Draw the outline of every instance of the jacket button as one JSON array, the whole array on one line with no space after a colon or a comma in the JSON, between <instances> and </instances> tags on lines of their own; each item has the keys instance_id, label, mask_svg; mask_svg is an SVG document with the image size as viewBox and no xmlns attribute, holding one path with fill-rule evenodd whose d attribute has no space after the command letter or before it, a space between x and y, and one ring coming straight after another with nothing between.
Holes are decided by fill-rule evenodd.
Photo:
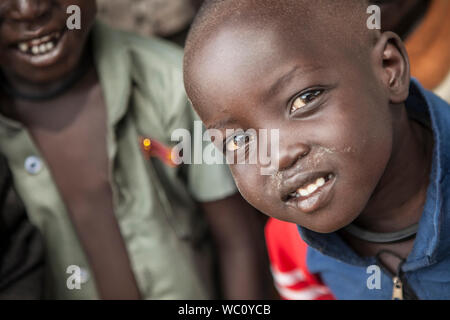
<instances>
[{"instance_id":1,"label":"jacket button","mask_svg":"<svg viewBox=\"0 0 450 320\"><path fill-rule=\"evenodd\" d=\"M39 173L41 171L42 167L42 162L40 158L35 156L30 156L26 158L24 166L26 171L30 174L35 175Z\"/></svg>"}]
</instances>

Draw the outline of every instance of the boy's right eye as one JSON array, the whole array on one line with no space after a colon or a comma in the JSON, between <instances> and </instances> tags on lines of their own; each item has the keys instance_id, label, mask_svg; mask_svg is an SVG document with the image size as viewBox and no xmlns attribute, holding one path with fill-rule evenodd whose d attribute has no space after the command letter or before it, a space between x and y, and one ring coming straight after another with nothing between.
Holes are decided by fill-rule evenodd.
<instances>
[{"instance_id":1,"label":"boy's right eye","mask_svg":"<svg viewBox=\"0 0 450 320\"><path fill-rule=\"evenodd\" d=\"M294 113L296 111L305 107L310 103L313 101L323 93L323 89L315 89L317 90L312 90L304 93L297 97L294 101L292 105L290 110L290 114Z\"/></svg>"}]
</instances>

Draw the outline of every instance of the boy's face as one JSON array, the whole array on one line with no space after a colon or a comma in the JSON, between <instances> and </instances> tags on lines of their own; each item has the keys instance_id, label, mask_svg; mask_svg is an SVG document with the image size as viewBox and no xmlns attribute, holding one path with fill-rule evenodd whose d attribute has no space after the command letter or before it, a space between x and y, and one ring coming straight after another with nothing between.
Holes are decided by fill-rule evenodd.
<instances>
[{"instance_id":1,"label":"boy's face","mask_svg":"<svg viewBox=\"0 0 450 320\"><path fill-rule=\"evenodd\" d=\"M93 23L96 12L96 3L92 0L2 0L0 4L0 67L7 77L16 81L23 81L33 84L47 84L60 79L70 73L76 66L83 52L87 37ZM67 14L67 8L72 5L77 5L81 11L81 29L68 30L66 26L67 19L74 13Z\"/></svg>"},{"instance_id":2,"label":"boy's face","mask_svg":"<svg viewBox=\"0 0 450 320\"><path fill-rule=\"evenodd\" d=\"M225 129L279 129L279 155L279 168L271 175L260 175L260 165L238 164L230 166L239 189L248 202L266 214L279 219L296 223L316 232L333 232L349 224L362 212L380 180L391 156L393 141L393 129L388 93L374 70L370 50L360 50L350 41L344 43L345 36L338 39L311 30L294 34L288 30L268 28L257 25L243 27L228 25L209 37L195 54L186 79L187 85L191 80L193 89L188 91L195 107L207 127L220 129L225 136ZM231 143L231 149L249 147L238 141L253 141L236 137L237 144ZM227 136L228 145L232 138Z\"/></svg>"}]
</instances>

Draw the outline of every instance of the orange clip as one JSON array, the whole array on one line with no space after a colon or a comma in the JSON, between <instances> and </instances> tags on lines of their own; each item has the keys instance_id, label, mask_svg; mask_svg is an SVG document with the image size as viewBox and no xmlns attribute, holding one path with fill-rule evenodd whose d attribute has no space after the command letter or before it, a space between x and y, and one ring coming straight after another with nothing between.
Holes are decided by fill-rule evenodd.
<instances>
[{"instance_id":1,"label":"orange clip","mask_svg":"<svg viewBox=\"0 0 450 320\"><path fill-rule=\"evenodd\" d=\"M140 146L145 158L149 161L151 157L155 157L161 160L162 162L171 167L175 167L178 165L173 161L172 154L172 148L166 146L157 140L144 137L140 137Z\"/></svg>"}]
</instances>

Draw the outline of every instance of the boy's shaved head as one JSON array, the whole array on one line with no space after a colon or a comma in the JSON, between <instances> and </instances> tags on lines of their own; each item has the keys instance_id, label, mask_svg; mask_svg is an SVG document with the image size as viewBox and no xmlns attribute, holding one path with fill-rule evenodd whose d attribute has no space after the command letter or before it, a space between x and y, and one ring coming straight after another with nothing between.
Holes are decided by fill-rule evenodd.
<instances>
[{"instance_id":1,"label":"boy's shaved head","mask_svg":"<svg viewBox=\"0 0 450 320\"><path fill-rule=\"evenodd\" d=\"M240 19L253 17L264 23L272 22L274 17L282 18L284 23L293 22L297 22L304 27L308 27L302 21L309 15L320 16L320 12L336 17L345 18L346 25L351 24L354 18L360 18L364 15L369 4L369 0L342 0L338 1L334 0L279 0L275 1L271 0L205 0L195 19L191 31L190 38L194 40L196 33L212 32L214 28L222 23L226 20L236 22ZM298 19L292 21L293 17Z\"/></svg>"},{"instance_id":2,"label":"boy's shaved head","mask_svg":"<svg viewBox=\"0 0 450 320\"><path fill-rule=\"evenodd\" d=\"M366 24L367 16L366 11L370 1L366 0L279 0L205 0L193 24L187 40L185 51L185 66L191 65L191 60L202 45L220 30L225 27L244 25L251 25L269 28L276 28L283 32L290 33L294 39L296 33L311 32L312 35L321 32L322 36L341 38L345 45L352 45L356 44L367 47L375 43L379 32L367 29Z\"/></svg>"}]
</instances>

